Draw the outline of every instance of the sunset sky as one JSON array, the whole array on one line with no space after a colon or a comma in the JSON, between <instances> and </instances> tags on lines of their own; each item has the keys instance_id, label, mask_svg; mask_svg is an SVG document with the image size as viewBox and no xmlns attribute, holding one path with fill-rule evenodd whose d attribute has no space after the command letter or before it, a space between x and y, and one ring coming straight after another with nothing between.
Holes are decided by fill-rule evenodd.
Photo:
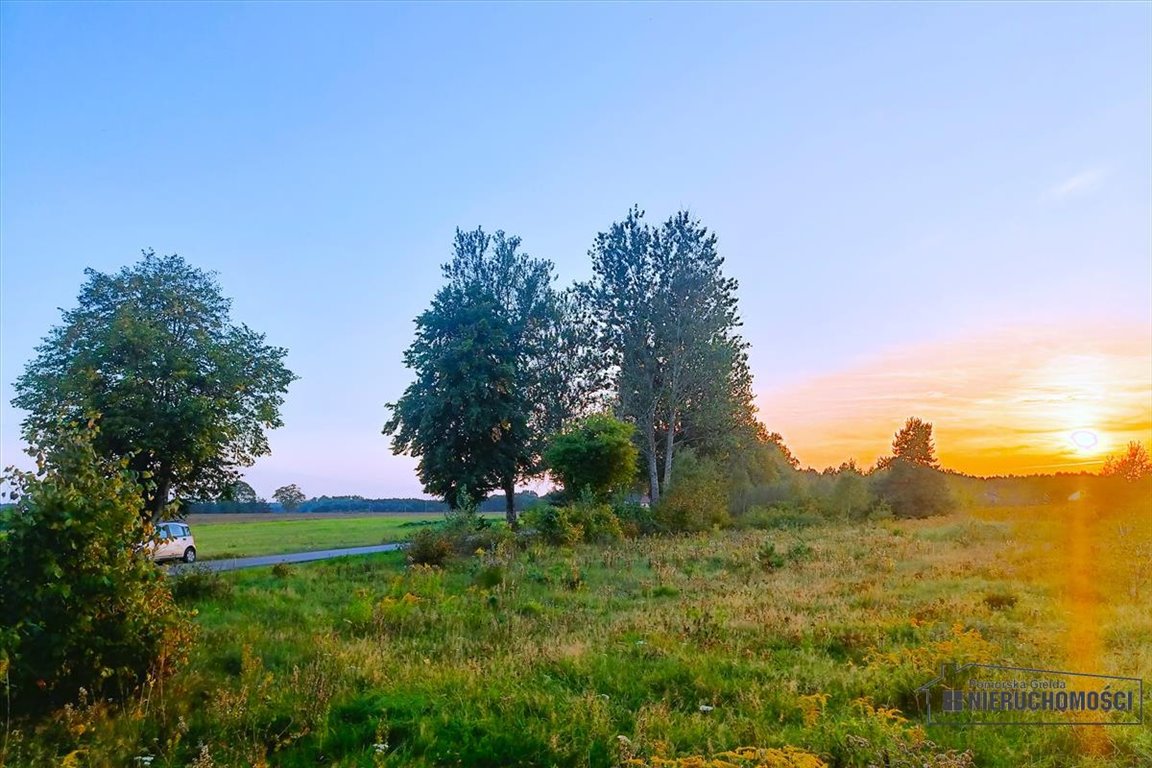
<instances>
[{"instance_id":1,"label":"sunset sky","mask_svg":"<svg viewBox=\"0 0 1152 768\"><path fill-rule=\"evenodd\" d=\"M150 247L217 272L235 316L289 349L288 365L301 376L289 393L272 452L247 473L261 495L294 481L308 494L416 495L412 460L391 455L380 429L410 377L400 361L416 316L431 302L457 226L499 228L522 236L528 253L554 260L562 285L591 275L587 252L596 234L638 204L659 220L686 206L717 234L728 272L740 281L741 307L762 418L811 467L874 461L909 415L932 421L944 465L977 474L1092 469L1130 440L1152 441L1152 4L515 4L5 4L0 14L0 463L25 465L11 385L63 308L74 307L85 267L114 272Z\"/></svg>"}]
</instances>

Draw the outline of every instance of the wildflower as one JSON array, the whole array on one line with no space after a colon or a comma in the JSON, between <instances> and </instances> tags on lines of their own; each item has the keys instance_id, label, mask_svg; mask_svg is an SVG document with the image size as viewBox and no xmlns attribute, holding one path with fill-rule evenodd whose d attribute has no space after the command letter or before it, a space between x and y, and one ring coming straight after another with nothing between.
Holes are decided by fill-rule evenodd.
<instances>
[{"instance_id":1,"label":"wildflower","mask_svg":"<svg viewBox=\"0 0 1152 768\"><path fill-rule=\"evenodd\" d=\"M389 749L389 745L386 741L382 743L374 743L372 746L374 750L377 754L383 753Z\"/></svg>"},{"instance_id":2,"label":"wildflower","mask_svg":"<svg viewBox=\"0 0 1152 768\"><path fill-rule=\"evenodd\" d=\"M699 705L699 711L702 713L707 713L713 711L715 707L705 704Z\"/></svg>"}]
</instances>

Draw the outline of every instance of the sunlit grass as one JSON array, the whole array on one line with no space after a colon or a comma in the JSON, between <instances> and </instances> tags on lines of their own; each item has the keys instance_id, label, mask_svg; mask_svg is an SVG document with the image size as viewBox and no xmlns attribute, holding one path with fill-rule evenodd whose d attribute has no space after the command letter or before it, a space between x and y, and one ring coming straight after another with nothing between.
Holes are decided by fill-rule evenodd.
<instances>
[{"instance_id":1,"label":"sunlit grass","mask_svg":"<svg viewBox=\"0 0 1152 768\"><path fill-rule=\"evenodd\" d=\"M213 597L194 602L202 635L192 663L165 686L114 718L101 709L81 710L23 747L25 757L48 744L44 765L78 748L89 765L125 765L141 754L155 756L152 766L184 766L197 755L215 765L474 766L752 765L1123 766L1142 765L1152 753L1148 726L1088 730L1081 727L951 728L925 725L912 691L948 662L979 661L1060 669L1081 663L1067 642L1074 634L1062 508L1019 508L939 519L858 525L832 524L794 533L751 531L626 541L604 548L487 553L445 571L405 567L400 553L224 575ZM1123 555L1091 574L1099 579L1097 659L1091 671L1148 678L1152 667L1148 566L1132 560L1152 542L1147 526L1128 517L1098 520L1090 529L1103 551ZM771 564L769 553L798 553Z\"/></svg>"}]
</instances>

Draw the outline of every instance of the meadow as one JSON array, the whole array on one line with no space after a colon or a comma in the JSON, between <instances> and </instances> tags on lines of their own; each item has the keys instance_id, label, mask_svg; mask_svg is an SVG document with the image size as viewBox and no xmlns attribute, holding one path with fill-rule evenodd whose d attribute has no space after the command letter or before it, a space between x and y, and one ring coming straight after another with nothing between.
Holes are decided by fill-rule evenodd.
<instances>
[{"instance_id":1,"label":"meadow","mask_svg":"<svg viewBox=\"0 0 1152 768\"><path fill-rule=\"evenodd\" d=\"M1079 726L958 728L925 725L912 691L948 661L980 661L1152 678L1152 564L1152 520L1145 514L1102 516L1071 506L987 509L940 518L731 531L626 540L607 546L499 548L439 569L407 565L399 553L222 574L195 574L176 586L180 603L197 612L198 640L190 662L163 684L155 684L117 713L100 704L73 706L34 733L5 732L9 765L150 766L752 766L1135 766L1152 764L1152 732L1148 725L1110 728Z\"/></svg>"},{"instance_id":2,"label":"meadow","mask_svg":"<svg viewBox=\"0 0 1152 768\"><path fill-rule=\"evenodd\" d=\"M278 514L273 515L232 514L189 515L188 521L192 528L200 559L218 559L372 545L404 540L423 528L444 521L443 513L420 513L349 515L336 513L302 514Z\"/></svg>"}]
</instances>

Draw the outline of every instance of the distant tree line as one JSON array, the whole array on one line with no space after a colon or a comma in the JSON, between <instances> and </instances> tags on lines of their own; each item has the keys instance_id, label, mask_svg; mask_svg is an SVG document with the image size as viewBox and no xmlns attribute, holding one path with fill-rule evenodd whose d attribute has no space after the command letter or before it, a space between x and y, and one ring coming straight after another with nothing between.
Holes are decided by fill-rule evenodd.
<instances>
[{"instance_id":1,"label":"distant tree line","mask_svg":"<svg viewBox=\"0 0 1152 768\"><path fill-rule=\"evenodd\" d=\"M279 510L306 513L343 513L358 512L381 513L440 513L449 511L449 505L441 500L413 498L396 498L372 499L354 495L339 496L323 496L304 500L288 510L280 501L274 504L260 500L243 502L222 500L186 502L184 512L191 514L235 513L272 513ZM501 512L507 507L503 494L497 493L483 501L478 508L481 512ZM516 493L516 504L518 508L527 508L539 500L539 495L531 490Z\"/></svg>"}]
</instances>

